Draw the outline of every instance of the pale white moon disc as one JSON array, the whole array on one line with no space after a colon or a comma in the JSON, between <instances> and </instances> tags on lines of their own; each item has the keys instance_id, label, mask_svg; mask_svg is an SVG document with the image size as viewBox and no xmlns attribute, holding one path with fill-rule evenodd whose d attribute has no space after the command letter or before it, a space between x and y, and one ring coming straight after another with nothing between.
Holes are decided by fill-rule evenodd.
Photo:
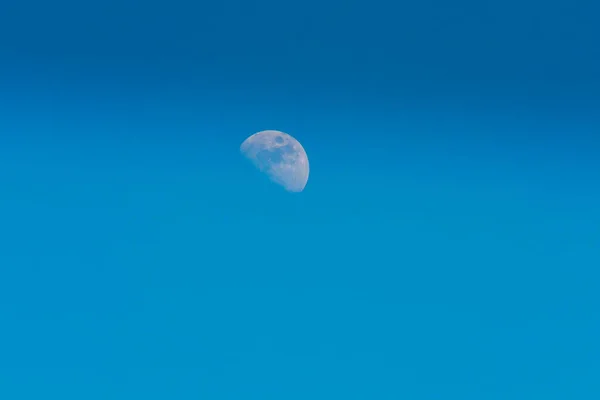
<instances>
[{"instance_id":1,"label":"pale white moon disc","mask_svg":"<svg viewBox=\"0 0 600 400\"><path fill-rule=\"evenodd\" d=\"M255 167L265 174L274 182L290 192L299 192L303 191L307 183L309 175L309 164L306 152L302 145L292 136L283 132L272 130L266 130L254 134L247 138L240 146L240 150L243 155L252 162Z\"/></svg>"}]
</instances>

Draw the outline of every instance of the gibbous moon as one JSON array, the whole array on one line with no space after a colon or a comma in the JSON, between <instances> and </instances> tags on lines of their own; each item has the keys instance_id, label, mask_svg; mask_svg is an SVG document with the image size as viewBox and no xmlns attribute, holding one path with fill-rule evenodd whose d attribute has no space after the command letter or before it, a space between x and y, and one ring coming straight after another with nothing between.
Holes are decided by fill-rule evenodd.
<instances>
[{"instance_id":1,"label":"gibbous moon","mask_svg":"<svg viewBox=\"0 0 600 400\"><path fill-rule=\"evenodd\" d=\"M302 145L294 138L286 133L274 130L266 130L254 134L247 138L240 146L240 150L243 155L252 162L256 168L265 174L274 182L290 192L301 192L305 187L307 183L309 174L309 164L307 155Z\"/></svg>"}]
</instances>

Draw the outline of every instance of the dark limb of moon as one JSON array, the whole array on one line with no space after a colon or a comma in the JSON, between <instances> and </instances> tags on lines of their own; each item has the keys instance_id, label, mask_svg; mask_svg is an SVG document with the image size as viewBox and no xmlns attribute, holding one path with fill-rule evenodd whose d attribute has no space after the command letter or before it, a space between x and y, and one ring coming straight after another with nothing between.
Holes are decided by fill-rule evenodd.
<instances>
[{"instance_id":1,"label":"dark limb of moon","mask_svg":"<svg viewBox=\"0 0 600 400\"><path fill-rule=\"evenodd\" d=\"M255 167L265 174L274 182L280 185L290 192L301 192L304 188L308 180L309 172L309 166L307 154L301 144L293 137L283 132L271 130L265 130L257 133L247 138L242 144L240 148L241 153L253 163Z\"/></svg>"}]
</instances>

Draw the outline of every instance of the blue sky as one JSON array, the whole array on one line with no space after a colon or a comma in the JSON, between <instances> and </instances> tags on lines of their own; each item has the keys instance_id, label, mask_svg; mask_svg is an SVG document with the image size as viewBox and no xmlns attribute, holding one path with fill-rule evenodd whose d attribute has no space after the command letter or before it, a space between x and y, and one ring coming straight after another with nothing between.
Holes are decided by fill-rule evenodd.
<instances>
[{"instance_id":1,"label":"blue sky","mask_svg":"<svg viewBox=\"0 0 600 400\"><path fill-rule=\"evenodd\" d=\"M307 399L596 399L600 393L599 247L600 95L600 33L595 17L600 10L590 2L362 2L229 2L225 3L127 2L17 2L0 4L0 200L0 397L10 399L60 398L65 399ZM245 137L264 129L281 129L300 140L308 154L312 171L305 192L290 195L258 174L238 153Z\"/></svg>"}]
</instances>

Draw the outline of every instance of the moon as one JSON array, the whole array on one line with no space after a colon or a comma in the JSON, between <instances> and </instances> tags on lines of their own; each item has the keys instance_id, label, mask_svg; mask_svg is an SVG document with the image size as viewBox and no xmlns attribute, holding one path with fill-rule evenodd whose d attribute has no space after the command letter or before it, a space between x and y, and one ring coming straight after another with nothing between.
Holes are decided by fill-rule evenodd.
<instances>
[{"instance_id":1,"label":"moon","mask_svg":"<svg viewBox=\"0 0 600 400\"><path fill-rule=\"evenodd\" d=\"M254 134L244 140L240 147L241 153L260 171L268 176L271 181L281 186L286 190L290 192L299 192L303 191L307 183L309 175L309 166L308 157L305 150L298 140L286 133L274 130L265 130Z\"/></svg>"}]
</instances>

